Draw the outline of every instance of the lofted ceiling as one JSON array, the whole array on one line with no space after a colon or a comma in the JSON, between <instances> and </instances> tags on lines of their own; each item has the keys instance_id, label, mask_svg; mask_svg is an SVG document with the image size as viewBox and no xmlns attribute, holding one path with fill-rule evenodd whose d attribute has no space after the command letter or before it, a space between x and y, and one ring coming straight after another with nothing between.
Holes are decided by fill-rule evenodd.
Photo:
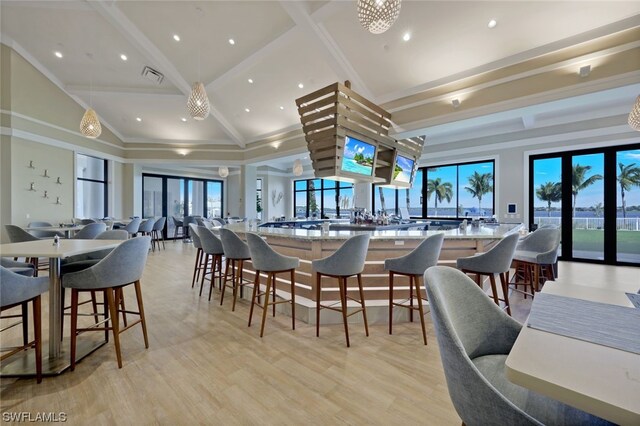
<instances>
[{"instance_id":1,"label":"lofted ceiling","mask_svg":"<svg viewBox=\"0 0 640 426\"><path fill-rule=\"evenodd\" d=\"M236 144L242 146L300 126L294 99L336 81L350 79L355 90L377 103L390 102L468 75L534 58L564 46L571 38L629 19L640 25L640 1L590 1L568 2L544 1L403 1L399 20L383 35L370 35L358 22L355 1L202 1L1 1L2 41L10 40L59 83L67 93L86 104L92 104L104 122L126 142L186 144ZM201 123L191 119L186 110L186 98L192 82L203 79L213 108L211 117ZM145 65L164 73L164 81L158 85L140 76ZM497 27L488 29L488 20L497 19ZM411 37L409 41L402 40L407 32Z\"/></svg>"}]
</instances>

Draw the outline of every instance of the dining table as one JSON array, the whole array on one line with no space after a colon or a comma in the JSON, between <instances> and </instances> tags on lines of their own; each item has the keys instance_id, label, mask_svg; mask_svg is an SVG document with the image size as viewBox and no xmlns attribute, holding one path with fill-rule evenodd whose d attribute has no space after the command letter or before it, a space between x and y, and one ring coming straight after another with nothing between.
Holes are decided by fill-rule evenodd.
<instances>
[{"instance_id":1,"label":"dining table","mask_svg":"<svg viewBox=\"0 0 640 426\"><path fill-rule=\"evenodd\" d=\"M123 240L95 240L73 239L60 239L57 245L50 239L14 243L0 244L0 257L49 258L48 347L48 357L43 357L43 375L58 375L71 365L67 349L63 350L61 339L62 327L61 315L64 308L61 298L61 261L68 257L117 247ZM12 376L33 375L35 370L28 359L29 351L25 351L24 360L17 356L6 360L1 367L0 376ZM98 342L90 341L86 344L78 346L78 355L79 360L107 342L103 340Z\"/></svg>"},{"instance_id":2,"label":"dining table","mask_svg":"<svg viewBox=\"0 0 640 426\"><path fill-rule=\"evenodd\" d=\"M542 300L536 295L529 318L523 327L505 363L507 378L514 383L620 425L640 425L640 314L640 310L634 306L630 299L640 290L640 281L624 283L614 282L595 286L558 282L547 282L541 292ZM558 302L557 313L537 311L535 322L541 321L544 327L532 327L530 323L536 306L551 306ZM555 316L559 320L555 326L548 319ZM573 306L573 315L568 309Z\"/></svg>"}]
</instances>

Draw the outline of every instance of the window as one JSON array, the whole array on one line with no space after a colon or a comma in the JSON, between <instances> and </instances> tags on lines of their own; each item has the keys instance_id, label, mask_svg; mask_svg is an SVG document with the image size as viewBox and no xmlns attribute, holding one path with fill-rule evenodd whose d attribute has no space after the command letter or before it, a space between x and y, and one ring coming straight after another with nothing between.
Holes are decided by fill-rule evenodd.
<instances>
[{"instance_id":1,"label":"window","mask_svg":"<svg viewBox=\"0 0 640 426\"><path fill-rule=\"evenodd\" d=\"M107 160L80 154L76 155L76 172L77 176L76 195L75 216L79 218L102 218L108 216L107 179Z\"/></svg>"},{"instance_id":2,"label":"window","mask_svg":"<svg viewBox=\"0 0 640 426\"><path fill-rule=\"evenodd\" d=\"M294 181L294 216L298 218L305 218L309 217L324 218L350 217L351 212L353 209L353 199L354 195L353 184L349 183L325 179L312 179L308 180L298 180Z\"/></svg>"}]
</instances>

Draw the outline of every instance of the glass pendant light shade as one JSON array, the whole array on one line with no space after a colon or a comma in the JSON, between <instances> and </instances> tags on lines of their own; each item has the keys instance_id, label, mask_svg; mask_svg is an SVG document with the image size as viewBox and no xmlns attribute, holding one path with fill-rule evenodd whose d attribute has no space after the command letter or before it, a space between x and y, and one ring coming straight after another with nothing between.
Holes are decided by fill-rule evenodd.
<instances>
[{"instance_id":1,"label":"glass pendant light shade","mask_svg":"<svg viewBox=\"0 0 640 426\"><path fill-rule=\"evenodd\" d=\"M298 159L294 161L293 170L294 177L295 176L299 176L303 174L303 167L301 161Z\"/></svg>"},{"instance_id":2,"label":"glass pendant light shade","mask_svg":"<svg viewBox=\"0 0 640 426\"><path fill-rule=\"evenodd\" d=\"M80 132L85 136L89 138L96 138L100 136L101 132L101 126L100 122L96 113L92 108L88 108L82 118L80 125Z\"/></svg>"},{"instance_id":3,"label":"glass pendant light shade","mask_svg":"<svg viewBox=\"0 0 640 426\"><path fill-rule=\"evenodd\" d=\"M192 87L192 90L187 102L187 108L190 114L194 119L199 120L203 120L209 115L210 111L210 106L207 94L203 82L195 82Z\"/></svg>"},{"instance_id":4,"label":"glass pendant light shade","mask_svg":"<svg viewBox=\"0 0 640 426\"><path fill-rule=\"evenodd\" d=\"M363 27L374 34L379 34L383 33L389 29L397 19L399 15L401 6L401 0L358 0L357 6L358 10L358 18Z\"/></svg>"},{"instance_id":5,"label":"glass pendant light shade","mask_svg":"<svg viewBox=\"0 0 640 426\"><path fill-rule=\"evenodd\" d=\"M229 175L229 171L227 167L225 166L220 166L218 169L219 176L223 178L225 178Z\"/></svg>"},{"instance_id":6,"label":"glass pendant light shade","mask_svg":"<svg viewBox=\"0 0 640 426\"><path fill-rule=\"evenodd\" d=\"M640 96L638 96L634 105L628 117L628 123L630 127L637 131L640 131Z\"/></svg>"}]
</instances>

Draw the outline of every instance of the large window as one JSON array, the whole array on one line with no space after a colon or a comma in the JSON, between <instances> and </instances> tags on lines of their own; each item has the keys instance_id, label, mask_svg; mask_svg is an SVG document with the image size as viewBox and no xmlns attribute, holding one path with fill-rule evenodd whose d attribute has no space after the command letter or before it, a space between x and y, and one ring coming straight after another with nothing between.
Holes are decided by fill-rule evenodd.
<instances>
[{"instance_id":1,"label":"large window","mask_svg":"<svg viewBox=\"0 0 640 426\"><path fill-rule=\"evenodd\" d=\"M389 214L422 218L446 218L489 217L493 216L495 211L494 194L494 160L480 162L462 163L420 168L416 174L412 189L394 189L373 185L373 211L384 211Z\"/></svg>"},{"instance_id":2,"label":"large window","mask_svg":"<svg viewBox=\"0 0 640 426\"><path fill-rule=\"evenodd\" d=\"M354 195L353 184L337 181L325 179L311 179L309 180L296 180L294 183L294 216L298 218L305 218L309 217L324 218L350 217L353 206L353 201Z\"/></svg>"},{"instance_id":3,"label":"large window","mask_svg":"<svg viewBox=\"0 0 640 426\"><path fill-rule=\"evenodd\" d=\"M222 217L223 213L223 181L159 175L143 174L143 217L167 217L167 225L166 232L168 237L173 237L175 228L173 217L179 220L185 216Z\"/></svg>"},{"instance_id":4,"label":"large window","mask_svg":"<svg viewBox=\"0 0 640 426\"><path fill-rule=\"evenodd\" d=\"M108 215L107 187L108 175L107 160L80 154L76 156L76 173L77 177L76 194L75 216L79 218L102 218Z\"/></svg>"},{"instance_id":5,"label":"large window","mask_svg":"<svg viewBox=\"0 0 640 426\"><path fill-rule=\"evenodd\" d=\"M564 260L587 260L592 262L640 264L640 145L613 147L530 156L529 201L529 211L530 225L554 224L561 228L562 241L560 253Z\"/></svg>"}]
</instances>

